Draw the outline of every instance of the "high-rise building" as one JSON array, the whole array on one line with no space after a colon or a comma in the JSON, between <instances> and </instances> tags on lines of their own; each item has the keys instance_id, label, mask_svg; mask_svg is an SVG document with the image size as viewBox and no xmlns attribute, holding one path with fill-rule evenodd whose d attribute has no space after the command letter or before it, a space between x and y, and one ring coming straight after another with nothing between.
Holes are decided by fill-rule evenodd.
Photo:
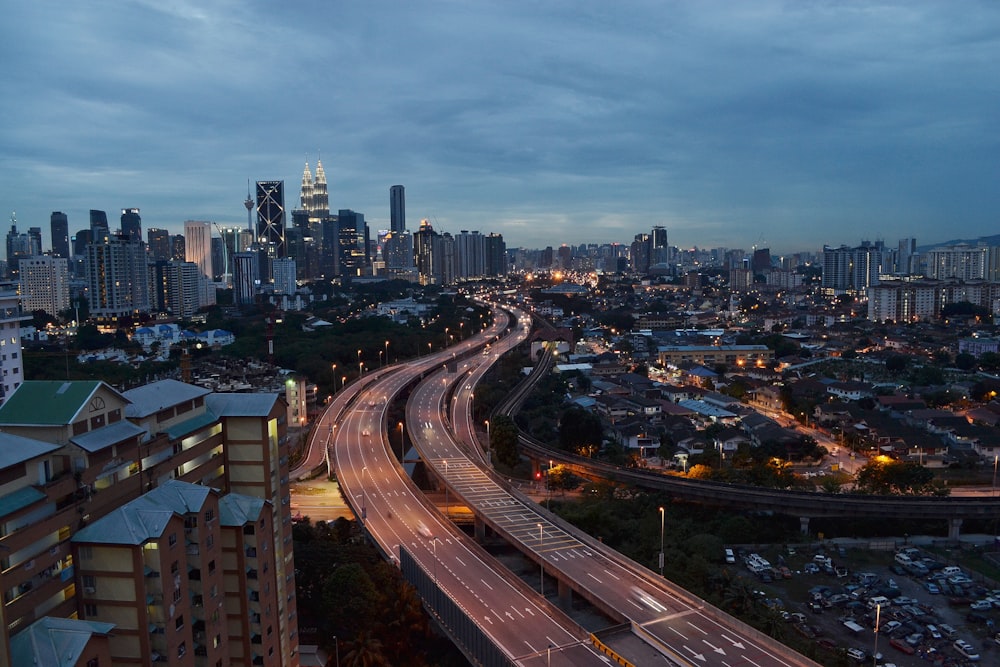
<instances>
[{"instance_id":1,"label":"high-rise building","mask_svg":"<svg viewBox=\"0 0 1000 667\"><path fill-rule=\"evenodd\" d=\"M400 275L412 273L414 265L413 238L408 232L394 232L390 231L385 235L382 248L383 259L387 272L391 275Z\"/></svg>"},{"instance_id":2,"label":"high-rise building","mask_svg":"<svg viewBox=\"0 0 1000 667\"><path fill-rule=\"evenodd\" d=\"M19 259L19 290L23 309L28 312L41 310L53 316L70 307L68 259L51 256L35 256Z\"/></svg>"},{"instance_id":3,"label":"high-rise building","mask_svg":"<svg viewBox=\"0 0 1000 667\"><path fill-rule=\"evenodd\" d=\"M184 222L185 254L185 261L195 263L202 275L211 278L214 274L212 263L211 244L212 226L210 222L189 220Z\"/></svg>"},{"instance_id":4,"label":"high-rise building","mask_svg":"<svg viewBox=\"0 0 1000 667\"><path fill-rule=\"evenodd\" d=\"M508 264L506 247L502 234L490 233L485 239L485 250L484 254L485 262L485 274L489 276L505 276L508 272Z\"/></svg>"},{"instance_id":5,"label":"high-rise building","mask_svg":"<svg viewBox=\"0 0 1000 667\"><path fill-rule=\"evenodd\" d=\"M639 274L644 274L648 273L650 265L650 238L648 234L637 234L632 242L630 250L630 262L632 271Z\"/></svg>"},{"instance_id":6,"label":"high-rise building","mask_svg":"<svg viewBox=\"0 0 1000 667\"><path fill-rule=\"evenodd\" d=\"M339 251L339 275L345 278L361 276L370 272L369 239L369 230L363 214L349 209L343 209L338 211Z\"/></svg>"},{"instance_id":7,"label":"high-rise building","mask_svg":"<svg viewBox=\"0 0 1000 667\"><path fill-rule=\"evenodd\" d=\"M884 247L881 241L872 244L866 241L854 248L843 245L837 248L824 246L822 259L823 275L821 284L824 289L835 292L849 292L861 295L865 295L868 288L879 283L883 265Z\"/></svg>"},{"instance_id":8,"label":"high-rise building","mask_svg":"<svg viewBox=\"0 0 1000 667\"><path fill-rule=\"evenodd\" d=\"M436 252L435 241L438 235L434 230L429 221L425 219L420 222L419 230L413 236L414 261L419 275L419 281L421 285L429 285L437 283L438 278L435 272L435 256Z\"/></svg>"},{"instance_id":9,"label":"high-rise building","mask_svg":"<svg viewBox=\"0 0 1000 667\"><path fill-rule=\"evenodd\" d=\"M896 273L906 275L911 274L915 268L913 264L917 258L916 243L916 238L905 238L899 240L896 267Z\"/></svg>"},{"instance_id":10,"label":"high-rise building","mask_svg":"<svg viewBox=\"0 0 1000 667\"><path fill-rule=\"evenodd\" d=\"M75 233L71 240L71 246L73 257L84 257L86 254L86 247L91 243L92 237L90 229L81 229Z\"/></svg>"},{"instance_id":11,"label":"high-rise building","mask_svg":"<svg viewBox=\"0 0 1000 667\"><path fill-rule=\"evenodd\" d=\"M155 261L159 260L166 261L171 259L171 236L168 230L156 228L149 228L147 231L147 237L148 251L151 259Z\"/></svg>"},{"instance_id":12,"label":"high-rise building","mask_svg":"<svg viewBox=\"0 0 1000 667\"><path fill-rule=\"evenodd\" d=\"M990 249L986 246L971 246L967 244L959 244L952 246L938 247L926 253L924 275L929 278L938 279L958 278L964 280L981 280L985 279L989 262Z\"/></svg>"},{"instance_id":13,"label":"high-rise building","mask_svg":"<svg viewBox=\"0 0 1000 667\"><path fill-rule=\"evenodd\" d=\"M313 183L312 202L312 208L310 209L311 219L318 220L329 216L329 201L327 180L321 160L317 160L316 176Z\"/></svg>"},{"instance_id":14,"label":"high-rise building","mask_svg":"<svg viewBox=\"0 0 1000 667\"><path fill-rule=\"evenodd\" d=\"M751 270L756 274L762 274L768 272L772 267L772 259L768 248L754 248L751 263Z\"/></svg>"},{"instance_id":15,"label":"high-rise building","mask_svg":"<svg viewBox=\"0 0 1000 667\"><path fill-rule=\"evenodd\" d=\"M297 289L296 276L296 262L293 258L276 258L272 263L272 270L274 278L274 292L277 294L294 295Z\"/></svg>"},{"instance_id":16,"label":"high-rise building","mask_svg":"<svg viewBox=\"0 0 1000 667\"><path fill-rule=\"evenodd\" d=\"M6 255L8 274L13 278L17 278L19 261L22 259L41 254L40 230L33 228L27 233L18 233L16 223L16 217L12 213L11 220L11 228L6 237ZM33 230L38 230L37 235Z\"/></svg>"},{"instance_id":17,"label":"high-rise building","mask_svg":"<svg viewBox=\"0 0 1000 667\"><path fill-rule=\"evenodd\" d=\"M669 251L667 231L665 227L661 226L654 226L651 231L650 237L651 247L651 264L666 264L669 260Z\"/></svg>"},{"instance_id":18,"label":"high-rise building","mask_svg":"<svg viewBox=\"0 0 1000 667\"><path fill-rule=\"evenodd\" d=\"M260 254L256 252L240 252L233 255L233 289L234 303L238 306L249 306L255 304L261 286L260 274L258 265Z\"/></svg>"},{"instance_id":19,"label":"high-rise building","mask_svg":"<svg viewBox=\"0 0 1000 667\"><path fill-rule=\"evenodd\" d=\"M70 258L70 252L68 226L68 216L64 213L55 210L50 217L50 231L52 242L52 254L58 257Z\"/></svg>"},{"instance_id":20,"label":"high-rise building","mask_svg":"<svg viewBox=\"0 0 1000 667\"><path fill-rule=\"evenodd\" d=\"M256 239L258 244L265 248L270 257L286 257L285 232L285 210L283 190L284 181L257 181L256 186L256 204L257 218Z\"/></svg>"},{"instance_id":21,"label":"high-rise building","mask_svg":"<svg viewBox=\"0 0 1000 667\"><path fill-rule=\"evenodd\" d=\"M127 208L122 210L120 221L122 234L130 238L141 241L142 239L140 208Z\"/></svg>"},{"instance_id":22,"label":"high-rise building","mask_svg":"<svg viewBox=\"0 0 1000 667\"><path fill-rule=\"evenodd\" d=\"M89 213L91 238L91 242L101 243L110 237L110 230L106 212L102 210L91 209Z\"/></svg>"},{"instance_id":23,"label":"high-rise building","mask_svg":"<svg viewBox=\"0 0 1000 667\"><path fill-rule=\"evenodd\" d=\"M405 211L405 191L403 185L394 185L390 187L390 231L397 233L401 233L406 230Z\"/></svg>"},{"instance_id":24,"label":"high-rise building","mask_svg":"<svg viewBox=\"0 0 1000 667\"><path fill-rule=\"evenodd\" d=\"M170 255L167 259L178 261L186 261L186 242L185 238L182 234L170 235Z\"/></svg>"},{"instance_id":25,"label":"high-rise building","mask_svg":"<svg viewBox=\"0 0 1000 667\"><path fill-rule=\"evenodd\" d=\"M0 292L0 329L4 329L4 335L0 340L0 373L0 404L2 404L23 381L23 363L21 351L21 343L20 328L22 322L31 320L30 316L23 315L19 302L19 296L13 292Z\"/></svg>"},{"instance_id":26,"label":"high-rise building","mask_svg":"<svg viewBox=\"0 0 1000 667\"><path fill-rule=\"evenodd\" d=\"M485 274L485 239L478 231L461 230L459 234L455 239L456 249L456 277L461 280L479 279Z\"/></svg>"},{"instance_id":27,"label":"high-rise building","mask_svg":"<svg viewBox=\"0 0 1000 667\"><path fill-rule=\"evenodd\" d=\"M108 320L132 316L149 311L149 292L148 265L144 243L116 234L103 243L97 242L88 245L86 257L87 265L88 296L92 316Z\"/></svg>"}]
</instances>

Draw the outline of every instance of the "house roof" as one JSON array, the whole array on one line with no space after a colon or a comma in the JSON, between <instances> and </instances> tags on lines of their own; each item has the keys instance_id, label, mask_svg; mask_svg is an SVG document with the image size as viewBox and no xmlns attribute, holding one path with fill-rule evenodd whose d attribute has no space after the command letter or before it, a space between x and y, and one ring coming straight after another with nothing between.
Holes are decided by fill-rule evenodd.
<instances>
[{"instance_id":1,"label":"house roof","mask_svg":"<svg viewBox=\"0 0 1000 667\"><path fill-rule=\"evenodd\" d=\"M126 416L130 418L141 419L165 409L211 393L209 389L170 379L165 379L141 386L127 391L123 394L131 403L126 409Z\"/></svg>"},{"instance_id":2,"label":"house roof","mask_svg":"<svg viewBox=\"0 0 1000 667\"><path fill-rule=\"evenodd\" d=\"M101 381L26 381L21 383L10 397L0 407L0 425L61 426L73 423L77 415L101 386L120 396L113 388Z\"/></svg>"},{"instance_id":3,"label":"house roof","mask_svg":"<svg viewBox=\"0 0 1000 667\"><path fill-rule=\"evenodd\" d=\"M72 667L77 664L93 635L109 635L116 626L110 623L53 617L46 616L36 621L10 639L11 665L42 665L54 667Z\"/></svg>"},{"instance_id":4,"label":"house roof","mask_svg":"<svg viewBox=\"0 0 1000 667\"><path fill-rule=\"evenodd\" d=\"M132 545L137 546L151 539L159 538L174 515L182 515L200 510L209 494L219 492L211 487L174 480L169 481L115 510L77 532L72 539L76 542Z\"/></svg>"},{"instance_id":5,"label":"house roof","mask_svg":"<svg viewBox=\"0 0 1000 667\"><path fill-rule=\"evenodd\" d=\"M71 438L70 442L91 453L96 452L130 438L141 436L149 431L126 420L122 420L106 426Z\"/></svg>"},{"instance_id":6,"label":"house roof","mask_svg":"<svg viewBox=\"0 0 1000 667\"><path fill-rule=\"evenodd\" d=\"M209 410L220 417L264 417L270 414L278 398L277 394L256 393L252 394L234 393L212 393L206 399L206 404Z\"/></svg>"},{"instance_id":7,"label":"house roof","mask_svg":"<svg viewBox=\"0 0 1000 667\"><path fill-rule=\"evenodd\" d=\"M262 499L241 494L231 493L219 500L221 526L240 526L257 521L266 502Z\"/></svg>"},{"instance_id":8,"label":"house roof","mask_svg":"<svg viewBox=\"0 0 1000 667\"><path fill-rule=\"evenodd\" d=\"M61 446L7 433L0 432L0 470L22 463L57 450Z\"/></svg>"}]
</instances>

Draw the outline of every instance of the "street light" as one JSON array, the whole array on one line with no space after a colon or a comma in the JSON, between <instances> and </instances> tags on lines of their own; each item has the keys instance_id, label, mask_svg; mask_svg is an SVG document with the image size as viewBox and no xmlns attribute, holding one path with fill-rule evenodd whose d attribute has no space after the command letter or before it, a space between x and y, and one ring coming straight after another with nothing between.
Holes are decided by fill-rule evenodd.
<instances>
[{"instance_id":1,"label":"street light","mask_svg":"<svg viewBox=\"0 0 1000 667\"><path fill-rule=\"evenodd\" d=\"M659 509L661 517L661 540L659 556L659 568L661 577L664 577L664 538L665 516L665 509L662 505Z\"/></svg>"},{"instance_id":2,"label":"street light","mask_svg":"<svg viewBox=\"0 0 1000 667\"><path fill-rule=\"evenodd\" d=\"M336 374L337 364L333 362L332 367L332 371L334 375L334 389L336 392L336 378L337 378Z\"/></svg>"},{"instance_id":3,"label":"street light","mask_svg":"<svg viewBox=\"0 0 1000 667\"><path fill-rule=\"evenodd\" d=\"M341 389L343 389L343 388L346 383L347 376L345 375L341 377Z\"/></svg>"},{"instance_id":4,"label":"street light","mask_svg":"<svg viewBox=\"0 0 1000 667\"><path fill-rule=\"evenodd\" d=\"M404 456L404 428L403 423L401 420L398 424L400 435L400 461L402 465Z\"/></svg>"},{"instance_id":5,"label":"street light","mask_svg":"<svg viewBox=\"0 0 1000 667\"><path fill-rule=\"evenodd\" d=\"M992 484L992 488L993 494L995 497L996 493L997 477L997 473L998 461L1000 461L1000 455L995 456L994 469L993 479Z\"/></svg>"},{"instance_id":6,"label":"street light","mask_svg":"<svg viewBox=\"0 0 1000 667\"><path fill-rule=\"evenodd\" d=\"M543 523L538 523L537 525L539 529L540 541L539 548L540 570L540 593L544 598L544 557L541 548L544 540L543 531Z\"/></svg>"},{"instance_id":7,"label":"street light","mask_svg":"<svg viewBox=\"0 0 1000 667\"><path fill-rule=\"evenodd\" d=\"M878 666L878 637L880 618L880 614L881 604L878 604L876 608L876 614L874 630L874 638L873 661L873 667Z\"/></svg>"},{"instance_id":8,"label":"street light","mask_svg":"<svg viewBox=\"0 0 1000 667\"><path fill-rule=\"evenodd\" d=\"M383 364L383 351L379 349L379 368L382 368Z\"/></svg>"},{"instance_id":9,"label":"street light","mask_svg":"<svg viewBox=\"0 0 1000 667\"><path fill-rule=\"evenodd\" d=\"M389 344L389 340L386 340L384 345L385 351L385 361L386 365L389 365L388 350Z\"/></svg>"},{"instance_id":10,"label":"street light","mask_svg":"<svg viewBox=\"0 0 1000 667\"><path fill-rule=\"evenodd\" d=\"M335 653L336 659L335 666L338 667L340 666L339 659L339 640L337 636L333 636L335 644Z\"/></svg>"},{"instance_id":11,"label":"street light","mask_svg":"<svg viewBox=\"0 0 1000 667\"><path fill-rule=\"evenodd\" d=\"M547 488L546 507L547 511L551 510L550 509L551 487L551 482L550 478L553 466L553 462L550 458L549 463L549 468L546 477L546 490Z\"/></svg>"},{"instance_id":12,"label":"street light","mask_svg":"<svg viewBox=\"0 0 1000 667\"><path fill-rule=\"evenodd\" d=\"M448 473L448 461L444 459L445 473L445 484L446 510L445 514L446 518L450 516L449 511L449 506Z\"/></svg>"}]
</instances>

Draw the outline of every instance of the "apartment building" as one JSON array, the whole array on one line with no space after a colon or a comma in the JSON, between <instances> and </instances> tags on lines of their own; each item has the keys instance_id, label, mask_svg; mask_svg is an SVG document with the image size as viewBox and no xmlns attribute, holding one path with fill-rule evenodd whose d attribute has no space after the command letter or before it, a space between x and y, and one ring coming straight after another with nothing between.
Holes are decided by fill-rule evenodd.
<instances>
[{"instance_id":1,"label":"apartment building","mask_svg":"<svg viewBox=\"0 0 1000 667\"><path fill-rule=\"evenodd\" d=\"M662 346L658 348L658 360L660 364L666 366L692 363L710 366L721 364L737 367L750 366L768 366L774 361L774 352L763 345L723 345L717 346L709 345L703 346L691 345L689 346Z\"/></svg>"},{"instance_id":2,"label":"apartment building","mask_svg":"<svg viewBox=\"0 0 1000 667\"><path fill-rule=\"evenodd\" d=\"M279 395L267 394L213 394L206 389L167 379L122 393L100 381L23 382L0 408L0 582L4 602L0 607L0 667L11 665L11 638L42 617L87 617L88 596L70 548L72 537L140 496L178 480L259 499L271 530L266 532L274 597L272 607L276 663L259 651L246 653L250 664L298 665L298 644L292 558L286 439L286 405ZM141 606L142 598L133 598L130 606ZM231 664L243 664L230 654ZM215 665L198 659L193 664ZM194 649L193 638L184 648Z\"/></svg>"}]
</instances>

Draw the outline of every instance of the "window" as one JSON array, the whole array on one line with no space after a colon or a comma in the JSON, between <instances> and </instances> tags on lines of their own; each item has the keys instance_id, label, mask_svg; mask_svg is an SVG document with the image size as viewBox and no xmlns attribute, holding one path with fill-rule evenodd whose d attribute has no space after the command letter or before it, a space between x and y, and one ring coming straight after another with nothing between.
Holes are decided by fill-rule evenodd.
<instances>
[{"instance_id":1,"label":"window","mask_svg":"<svg viewBox=\"0 0 1000 667\"><path fill-rule=\"evenodd\" d=\"M185 656L186 654L186 642L181 642L178 647L178 654L177 654L179 658Z\"/></svg>"},{"instance_id":2,"label":"window","mask_svg":"<svg viewBox=\"0 0 1000 667\"><path fill-rule=\"evenodd\" d=\"M79 556L82 561L91 560L93 557L93 548L90 546L80 546L79 549Z\"/></svg>"},{"instance_id":3,"label":"window","mask_svg":"<svg viewBox=\"0 0 1000 667\"><path fill-rule=\"evenodd\" d=\"M171 563L170 570L171 574L177 574L179 569L179 565L177 560L176 560Z\"/></svg>"},{"instance_id":4,"label":"window","mask_svg":"<svg viewBox=\"0 0 1000 667\"><path fill-rule=\"evenodd\" d=\"M96 592L96 577L93 575L82 575L82 583L84 588L84 592L87 593L92 594Z\"/></svg>"},{"instance_id":5,"label":"window","mask_svg":"<svg viewBox=\"0 0 1000 667\"><path fill-rule=\"evenodd\" d=\"M170 547L171 547L175 546L177 541L177 537L176 533L171 533L168 537L168 543Z\"/></svg>"},{"instance_id":6,"label":"window","mask_svg":"<svg viewBox=\"0 0 1000 667\"><path fill-rule=\"evenodd\" d=\"M208 548L212 548L214 544L214 538L211 534L207 536L206 541L206 547Z\"/></svg>"},{"instance_id":7,"label":"window","mask_svg":"<svg viewBox=\"0 0 1000 667\"><path fill-rule=\"evenodd\" d=\"M216 598L218 594L218 588L217 584L213 584L211 587L211 596L212 598Z\"/></svg>"},{"instance_id":8,"label":"window","mask_svg":"<svg viewBox=\"0 0 1000 667\"><path fill-rule=\"evenodd\" d=\"M214 509L207 509L204 514L204 519L206 523L213 521L215 517Z\"/></svg>"},{"instance_id":9,"label":"window","mask_svg":"<svg viewBox=\"0 0 1000 667\"><path fill-rule=\"evenodd\" d=\"M221 644L222 642L220 633L214 636L213 645L214 648L218 648Z\"/></svg>"},{"instance_id":10,"label":"window","mask_svg":"<svg viewBox=\"0 0 1000 667\"><path fill-rule=\"evenodd\" d=\"M179 615L176 620L175 623L175 630L180 630L183 628L184 624L184 619L183 615Z\"/></svg>"},{"instance_id":11,"label":"window","mask_svg":"<svg viewBox=\"0 0 1000 667\"><path fill-rule=\"evenodd\" d=\"M85 617L89 618L96 617L98 612L96 604L90 603L86 603L84 606L84 613Z\"/></svg>"},{"instance_id":12,"label":"window","mask_svg":"<svg viewBox=\"0 0 1000 667\"><path fill-rule=\"evenodd\" d=\"M99 664L99 659L97 658L92 658L86 663L87 667L100 667Z\"/></svg>"},{"instance_id":13,"label":"window","mask_svg":"<svg viewBox=\"0 0 1000 667\"><path fill-rule=\"evenodd\" d=\"M173 592L173 602L179 602L181 598L181 592L180 588L175 588Z\"/></svg>"}]
</instances>

